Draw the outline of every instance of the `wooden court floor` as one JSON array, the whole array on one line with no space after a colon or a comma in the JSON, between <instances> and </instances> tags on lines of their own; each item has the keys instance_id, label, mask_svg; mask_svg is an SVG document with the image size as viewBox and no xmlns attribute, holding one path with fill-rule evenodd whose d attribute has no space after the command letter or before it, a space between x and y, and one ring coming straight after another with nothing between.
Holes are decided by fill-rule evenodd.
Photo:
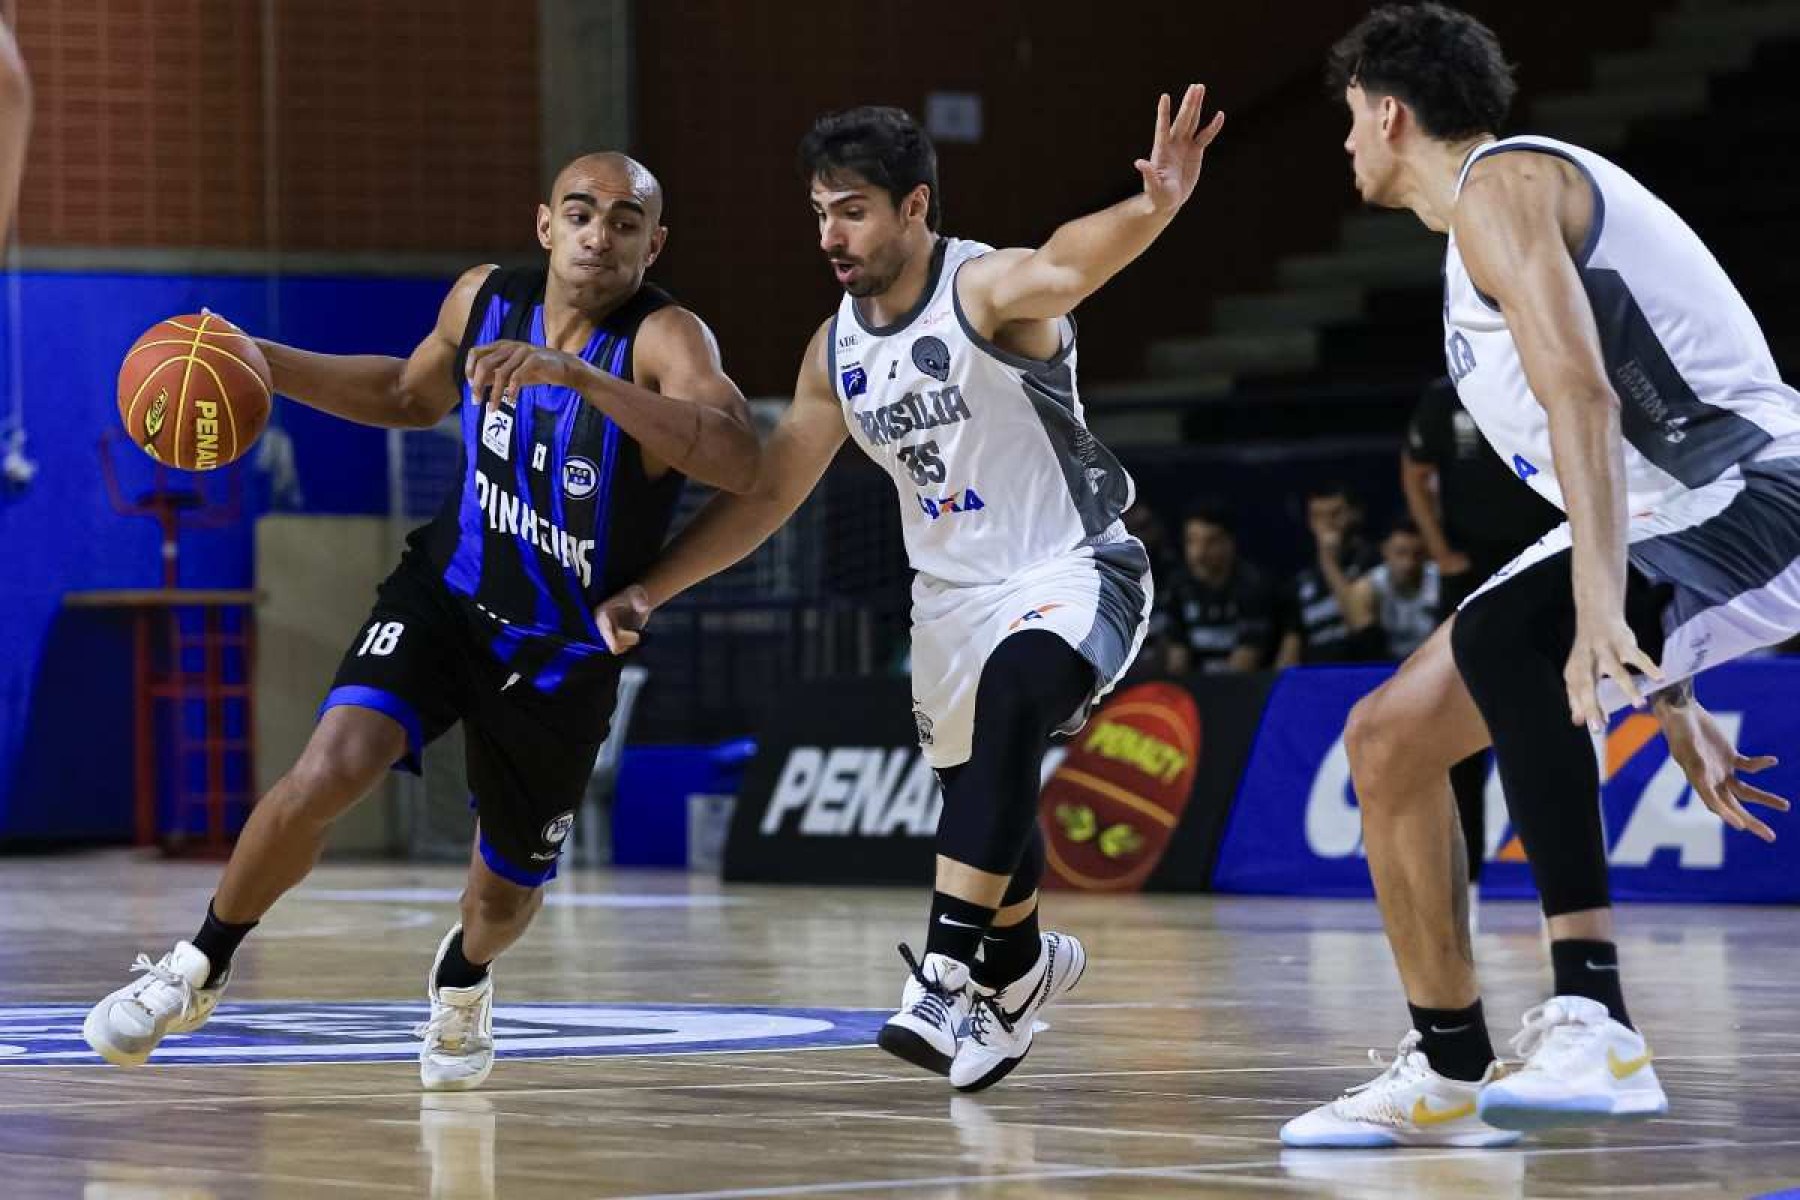
<instances>
[{"instance_id":1,"label":"wooden court floor","mask_svg":"<svg viewBox=\"0 0 1800 1200\"><path fill-rule=\"evenodd\" d=\"M1633 1011L1652 1043L1673 1106L1669 1118L1606 1133L1560 1132L1507 1151L1284 1152L1274 1138L1283 1119L1371 1075L1365 1048L1393 1049L1405 1015L1371 904L1188 897L1052 898L1051 923L1086 940L1093 965L1019 1071L989 1094L967 1098L871 1048L871 1033L902 984L894 942L919 935L924 896L908 892L723 887L677 874L596 874L558 880L537 926L498 968L502 1046L553 1057L503 1059L480 1093L422 1096L406 1030L422 1016L423 973L451 913L458 871L401 865L326 867L278 908L241 954L231 992L209 1028L134 1073L86 1059L77 1033L82 1010L120 982L137 951L159 954L202 915L216 868L107 855L0 861L0 1199L219 1200L240 1197L596 1198L1169 1196L1472 1197L1748 1197L1800 1185L1800 914L1777 909L1629 907L1621 946ZM1486 905L1478 947L1497 1044L1548 982L1534 914L1523 905Z\"/></svg>"}]
</instances>

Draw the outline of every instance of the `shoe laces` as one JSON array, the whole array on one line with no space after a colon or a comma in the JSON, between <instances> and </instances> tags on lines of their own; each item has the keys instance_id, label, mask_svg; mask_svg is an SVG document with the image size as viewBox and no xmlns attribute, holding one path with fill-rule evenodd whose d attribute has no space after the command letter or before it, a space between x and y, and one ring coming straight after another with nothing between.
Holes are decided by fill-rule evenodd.
<instances>
[{"instance_id":1,"label":"shoe laces","mask_svg":"<svg viewBox=\"0 0 1800 1200\"><path fill-rule=\"evenodd\" d=\"M434 1000L431 1017L414 1028L413 1035L449 1052L459 1054L486 1049L491 1042L476 1033L481 1002L465 1006Z\"/></svg>"},{"instance_id":2,"label":"shoe laces","mask_svg":"<svg viewBox=\"0 0 1800 1200\"><path fill-rule=\"evenodd\" d=\"M976 994L973 998L969 1019L968 1036L978 1042L985 1042L990 1034L990 1024L996 1025L1010 1036L1014 1031L1014 1025L998 999L1000 992Z\"/></svg>"},{"instance_id":3,"label":"shoe laces","mask_svg":"<svg viewBox=\"0 0 1800 1200\"><path fill-rule=\"evenodd\" d=\"M945 986L941 980L927 976L907 944L901 943L898 949L912 976L922 989L922 993L909 1010L912 1014L941 1027L949 1027L951 1023L952 1006L957 992Z\"/></svg>"},{"instance_id":4,"label":"shoe laces","mask_svg":"<svg viewBox=\"0 0 1800 1200\"><path fill-rule=\"evenodd\" d=\"M160 1017L159 1008L165 1008L162 994L152 995L158 987L168 989L179 1002L179 1017L184 1020L192 1015L197 1003L195 988L191 981L173 969L167 956L163 960L155 961L140 952L131 968L132 973L144 973L145 977L130 997L154 1017Z\"/></svg>"},{"instance_id":5,"label":"shoe laces","mask_svg":"<svg viewBox=\"0 0 1800 1200\"><path fill-rule=\"evenodd\" d=\"M1384 1070L1373 1079L1348 1089L1332 1104L1337 1115L1345 1119L1398 1126L1410 1120L1410 1114L1395 1098L1402 1088L1422 1080L1426 1071L1423 1055L1417 1052L1422 1035L1414 1029L1408 1032L1399 1044L1395 1056L1389 1060L1374 1048L1367 1051L1370 1062Z\"/></svg>"},{"instance_id":6,"label":"shoe laces","mask_svg":"<svg viewBox=\"0 0 1800 1200\"><path fill-rule=\"evenodd\" d=\"M1581 1055L1601 1033L1601 1027L1574 1018L1562 1004L1552 1000L1528 1010L1524 1016L1523 1029L1509 1041L1512 1048L1525 1061L1528 1068L1553 1069Z\"/></svg>"}]
</instances>

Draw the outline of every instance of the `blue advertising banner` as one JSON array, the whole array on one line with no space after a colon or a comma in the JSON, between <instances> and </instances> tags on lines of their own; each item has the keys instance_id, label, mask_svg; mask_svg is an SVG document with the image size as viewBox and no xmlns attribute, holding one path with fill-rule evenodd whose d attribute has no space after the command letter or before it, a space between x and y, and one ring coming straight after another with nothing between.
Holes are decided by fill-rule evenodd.
<instances>
[{"instance_id":1,"label":"blue advertising banner","mask_svg":"<svg viewBox=\"0 0 1800 1200\"><path fill-rule=\"evenodd\" d=\"M1387 678L1388 668L1308 668L1286 672L1274 685L1238 791L1212 880L1216 891L1331 896L1372 896L1356 799L1341 734L1352 704ZM1613 893L1618 900L1800 902L1800 819L1763 813L1779 839L1773 846L1725 827L1694 795L1648 714L1628 712L1616 716L1604 740L1596 739ZM1800 660L1769 658L1725 665L1700 678L1696 694L1747 754L1774 753L1784 761L1756 779L1760 787L1800 799L1800 705L1790 699L1800 688ZM1534 895L1529 870L1509 823L1497 775L1490 773L1487 791L1487 862L1482 881L1483 897L1524 897Z\"/></svg>"}]
</instances>

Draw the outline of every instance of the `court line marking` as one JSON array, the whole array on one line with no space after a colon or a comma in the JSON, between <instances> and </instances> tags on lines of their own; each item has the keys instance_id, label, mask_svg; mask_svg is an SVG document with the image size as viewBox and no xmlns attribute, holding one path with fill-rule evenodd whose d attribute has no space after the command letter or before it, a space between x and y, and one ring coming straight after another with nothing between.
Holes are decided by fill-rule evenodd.
<instances>
[{"instance_id":1,"label":"court line marking","mask_svg":"<svg viewBox=\"0 0 1800 1200\"><path fill-rule=\"evenodd\" d=\"M941 1077L928 1074L886 1075L871 1072L860 1076L830 1075L815 1079L722 1083L619 1083L590 1087L483 1088L485 1096L574 1096L598 1092L641 1091L714 1091L841 1086L883 1083L941 1084ZM150 1103L167 1106L195 1104L323 1103L417 1098L423 1092L415 1088L404 1092L325 1093L307 1096L221 1096L217 1094L184 1098L157 1096L60 1102L0 1103L0 1112L109 1108ZM1096 1071L1042 1072L1020 1077L1018 1083L1028 1085L1057 1080L1286 1073L1350 1072L1357 1069L1355 1064L1287 1064L1270 1066L1136 1069ZM609 1063L663 1067L730 1067L737 1064L684 1060L661 1051L623 1055L554 1057L511 1061L542 1063ZM874 1048L863 1045L707 1051L691 1058L734 1055L819 1052ZM1657 1057L1659 1063L1701 1060L1728 1060L1800 1057L1800 1052ZM247 1064L251 1069L265 1070L270 1066L353 1066L385 1069L407 1065L402 1063L295 1063ZM100 1064L78 1064L69 1069L93 1074L96 1085L101 1082ZM66 1085L72 1082L65 1073L46 1077L37 1072L29 1072L40 1081ZM217 1070L246 1064L223 1064L205 1067L179 1064L189 1070ZM15 1069L20 1084L32 1082L24 1069Z\"/></svg>"},{"instance_id":2,"label":"court line marking","mask_svg":"<svg viewBox=\"0 0 1800 1200\"><path fill-rule=\"evenodd\" d=\"M1178 1132L996 1119L995 1126L1007 1129L1045 1130L1065 1134L1080 1134L1107 1137L1133 1137L1181 1140L1191 1142L1253 1143L1266 1145L1268 1136ZM959 1125L967 1124L955 1117L932 1116L885 1111L853 1110L832 1110L809 1113L808 1117L852 1118Z\"/></svg>"},{"instance_id":3,"label":"court line marking","mask_svg":"<svg viewBox=\"0 0 1800 1200\"><path fill-rule=\"evenodd\" d=\"M145 1165L105 1159L71 1159L65 1156L14 1151L0 1151L0 1162L10 1159L45 1163L65 1167L72 1163L85 1168L113 1165L129 1170L134 1176L150 1175L158 1178L158 1183L187 1183L195 1176L234 1182L266 1182L358 1190L364 1194L370 1191L417 1196L416 1186L311 1175L306 1176L250 1170L229 1170L221 1168ZM89 1177L87 1182L141 1189L147 1181L142 1178L115 1180L96 1180Z\"/></svg>"},{"instance_id":4,"label":"court line marking","mask_svg":"<svg viewBox=\"0 0 1800 1200\"><path fill-rule=\"evenodd\" d=\"M723 1083L691 1083L669 1082L650 1084L615 1083L604 1086L582 1087L482 1088L482 1096L571 1096L600 1092L641 1091L708 1091L819 1087L878 1083L943 1084L942 1077L931 1074L886 1075L869 1073L861 1077L830 1076L816 1079ZM424 1093L417 1088L403 1092L364 1092L330 1093L307 1096L223 1096L216 1094L182 1099L157 1096L55 1103L0 1104L0 1112L113 1107L151 1103L164 1106L200 1104L317 1103L388 1099L415 1099ZM1347 1069L1335 1066L1284 1066L1100 1071L1043 1073L1020 1078L1020 1082L1054 1079L1083 1079L1122 1076L1183 1074L1188 1075L1335 1071ZM653 1054L605 1056L603 1060L587 1057L572 1057L512 1061L581 1063L590 1067L597 1061L665 1058L660 1066L727 1066L731 1064L686 1063ZM284 1066L350 1066L392 1068L409 1065L404 1063L289 1063ZM211 1071L242 1064L196 1067L182 1063L187 1069ZM792 1053L800 1050L769 1050L707 1053ZM100 1075L98 1065L80 1064L75 1069ZM39 1082L71 1083L66 1075ZM866 1047L813 1047L809 1050L872 1048ZM247 1064L250 1069L265 1070L264 1064Z\"/></svg>"},{"instance_id":5,"label":"court line marking","mask_svg":"<svg viewBox=\"0 0 1800 1200\"><path fill-rule=\"evenodd\" d=\"M1238 1171L1281 1171L1280 1158L1265 1158L1256 1160L1213 1164L1181 1164L1159 1167L1124 1168L1048 1166L1041 1170L986 1174L965 1174L918 1178L844 1181L704 1191L647 1193L611 1197L607 1200L742 1200L785 1195L813 1195L884 1190L899 1191L970 1184L1043 1181L1066 1179L1132 1178L1172 1179L1198 1183L1220 1182ZM1668 1144L1493 1150L1408 1151L1403 1158L1394 1158L1396 1165L1433 1160L1502 1156L1536 1157L1658 1152L1734 1148L1754 1149L1800 1146L1800 1138L1761 1142L1707 1141ZM1284 1188L1296 1180L1281 1175L1244 1177L1258 1185Z\"/></svg>"}]
</instances>

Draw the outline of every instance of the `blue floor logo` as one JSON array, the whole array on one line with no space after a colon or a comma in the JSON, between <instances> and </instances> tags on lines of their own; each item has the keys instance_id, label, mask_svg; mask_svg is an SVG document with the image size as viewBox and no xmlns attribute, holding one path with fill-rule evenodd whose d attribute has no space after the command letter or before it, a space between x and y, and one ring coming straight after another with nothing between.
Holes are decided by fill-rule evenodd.
<instances>
[{"instance_id":1,"label":"blue floor logo","mask_svg":"<svg viewBox=\"0 0 1800 1200\"><path fill-rule=\"evenodd\" d=\"M497 1004L493 1024L500 1057L533 1059L871 1046L885 1014L874 1010L670 1005L607 1005L583 1003ZM202 1030L165 1041L152 1057L151 1064L186 1065L403 1061L416 1059L420 1045L411 1030L428 1015L423 1003L238 1002L226 1001ZM56 1005L0 1005L0 1066L101 1063L80 1036L86 1006Z\"/></svg>"}]
</instances>

